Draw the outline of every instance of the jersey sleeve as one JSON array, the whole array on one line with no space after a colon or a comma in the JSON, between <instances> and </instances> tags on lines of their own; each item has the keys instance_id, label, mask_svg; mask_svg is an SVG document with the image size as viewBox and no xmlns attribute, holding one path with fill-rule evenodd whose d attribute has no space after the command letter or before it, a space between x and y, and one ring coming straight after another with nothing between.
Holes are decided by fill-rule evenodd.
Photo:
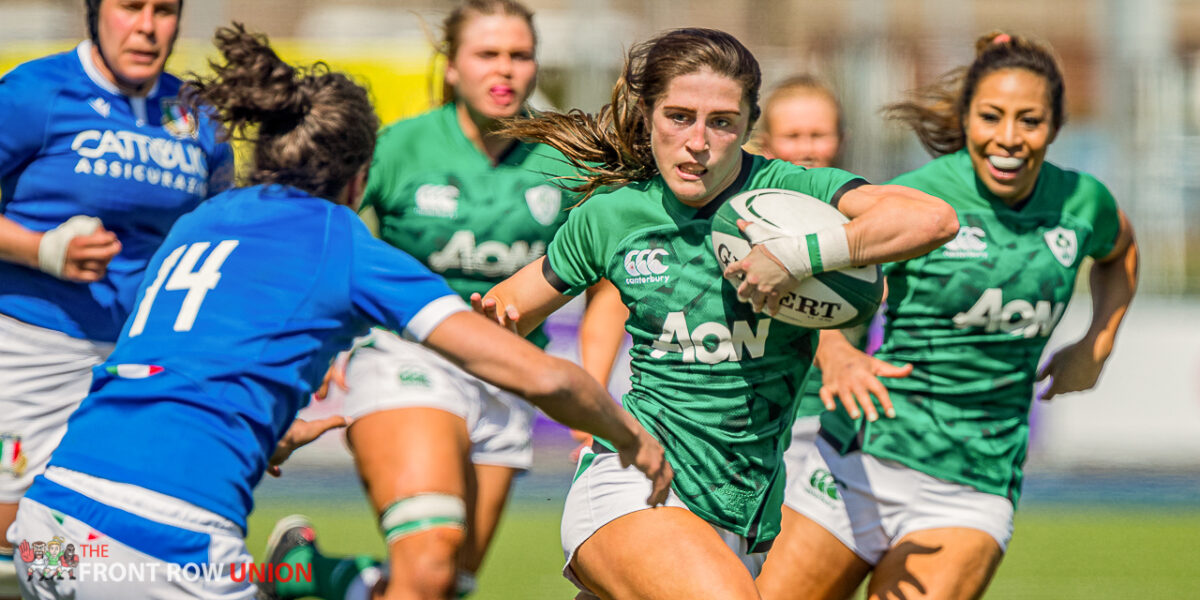
<instances>
[{"instance_id":1,"label":"jersey sleeve","mask_svg":"<svg viewBox=\"0 0 1200 600\"><path fill-rule=\"evenodd\" d=\"M355 310L367 320L399 332L408 339L421 342L445 319L455 313L469 309L465 302L451 290L444 280L433 273L411 256L373 237L363 223L348 210L339 212L346 221L352 243L352 255L350 279L350 297Z\"/></svg>"},{"instance_id":2,"label":"jersey sleeve","mask_svg":"<svg viewBox=\"0 0 1200 600\"><path fill-rule=\"evenodd\" d=\"M835 168L812 168L801 170L788 170L774 185L784 189L788 189L810 195L836 206L842 195L854 188L869 184L865 179L850 172Z\"/></svg>"},{"instance_id":3,"label":"jersey sleeve","mask_svg":"<svg viewBox=\"0 0 1200 600\"><path fill-rule=\"evenodd\" d=\"M1103 258L1113 251L1120 228L1120 220L1117 205L1115 199L1105 185L1101 183L1093 177L1087 176L1086 180L1094 189L1093 195L1095 199L1092 209L1092 233L1086 255L1096 258Z\"/></svg>"},{"instance_id":4,"label":"jersey sleeve","mask_svg":"<svg viewBox=\"0 0 1200 600\"><path fill-rule=\"evenodd\" d=\"M577 295L604 277L603 242L601 235L602 225L596 222L598 198L592 198L579 207L570 211L566 222L556 233L547 249L547 262L545 271L548 281L564 295Z\"/></svg>"},{"instance_id":5,"label":"jersey sleeve","mask_svg":"<svg viewBox=\"0 0 1200 600\"><path fill-rule=\"evenodd\" d=\"M55 93L25 68L18 68L0 78L0 177L6 176L16 170L41 149L44 141L46 122L54 99L45 96Z\"/></svg>"}]
</instances>

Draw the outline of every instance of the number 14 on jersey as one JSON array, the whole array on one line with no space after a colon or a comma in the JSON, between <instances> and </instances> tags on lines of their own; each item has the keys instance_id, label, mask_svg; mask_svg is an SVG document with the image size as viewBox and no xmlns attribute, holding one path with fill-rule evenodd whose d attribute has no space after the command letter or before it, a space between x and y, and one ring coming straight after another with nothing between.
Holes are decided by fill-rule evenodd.
<instances>
[{"instance_id":1,"label":"number 14 on jersey","mask_svg":"<svg viewBox=\"0 0 1200 600\"><path fill-rule=\"evenodd\" d=\"M161 288L169 291L188 290L173 325L173 331L190 331L207 292L215 288L221 277L219 270L232 251L238 246L238 240L225 240L220 242L197 270L196 264L210 246L210 242L198 242L177 247L168 255L159 268L154 281L147 289L140 303L127 336L134 337L143 332L153 304Z\"/></svg>"}]
</instances>

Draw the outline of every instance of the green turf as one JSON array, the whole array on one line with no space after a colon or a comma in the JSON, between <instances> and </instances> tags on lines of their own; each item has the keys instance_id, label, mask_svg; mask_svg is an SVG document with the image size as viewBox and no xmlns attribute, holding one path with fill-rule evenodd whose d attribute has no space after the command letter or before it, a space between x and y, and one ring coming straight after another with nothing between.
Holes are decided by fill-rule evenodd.
<instances>
[{"instance_id":1,"label":"green turf","mask_svg":"<svg viewBox=\"0 0 1200 600\"><path fill-rule=\"evenodd\" d=\"M1044 599L1064 600L1190 598L1200 594L1200 510L1084 508L1072 509L1031 508L1018 513L1016 533L1008 554L986 596L989 600ZM573 587L558 575L562 560L558 537L558 508L518 505L507 514L480 577L479 592L471 597L475 600L565 600L573 596ZM251 518L248 542L252 551L259 555L274 520L292 512L307 512L315 521L323 548L329 553L361 550L381 554L383 547L365 502L342 506L300 503L262 505Z\"/></svg>"}]
</instances>

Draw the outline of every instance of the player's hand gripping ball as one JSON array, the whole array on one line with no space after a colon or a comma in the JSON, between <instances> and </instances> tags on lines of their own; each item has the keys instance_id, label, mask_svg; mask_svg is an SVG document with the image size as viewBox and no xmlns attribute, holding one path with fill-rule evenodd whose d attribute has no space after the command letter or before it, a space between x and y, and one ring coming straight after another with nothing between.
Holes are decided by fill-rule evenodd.
<instances>
[{"instance_id":1,"label":"player's hand gripping ball","mask_svg":"<svg viewBox=\"0 0 1200 600\"><path fill-rule=\"evenodd\" d=\"M729 199L714 215L711 237L713 249L722 271L730 264L743 258L750 252L751 245L737 226L738 219L801 236L849 222L847 217L830 205L816 198L794 191L778 189L760 189L741 193ZM802 280L785 292L775 319L793 325L816 329L848 327L868 322L877 310L883 298L884 280L878 264L823 272ZM736 288L741 282L731 278L727 281Z\"/></svg>"}]
</instances>

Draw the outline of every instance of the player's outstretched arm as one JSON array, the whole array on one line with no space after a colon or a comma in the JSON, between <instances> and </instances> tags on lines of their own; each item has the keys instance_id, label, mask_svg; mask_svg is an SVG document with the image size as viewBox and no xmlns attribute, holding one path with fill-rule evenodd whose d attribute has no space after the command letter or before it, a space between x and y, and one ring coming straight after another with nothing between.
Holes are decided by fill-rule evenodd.
<instances>
[{"instance_id":1,"label":"player's outstretched arm","mask_svg":"<svg viewBox=\"0 0 1200 600\"><path fill-rule=\"evenodd\" d=\"M1089 279L1092 297L1092 318L1091 325L1082 339L1054 353L1037 375L1039 381L1049 378L1051 382L1038 395L1044 400L1049 400L1058 394L1087 390L1094 386L1113 347L1116 333L1135 294L1139 268L1138 249L1131 224L1123 211L1118 211L1120 227L1114 249L1106 256L1097 260L1092 267Z\"/></svg>"},{"instance_id":2,"label":"player's outstretched arm","mask_svg":"<svg viewBox=\"0 0 1200 600\"><path fill-rule=\"evenodd\" d=\"M737 295L741 301L750 303L756 311L764 310L775 315L784 290L814 273L815 257L819 257L823 271L903 260L925 254L953 238L958 230L957 216L953 208L940 199L908 187L893 185L872 186L865 185L847 192L840 200L838 209L851 219L849 223L809 235L801 235L740 220L737 225L754 247L747 256L727 266L723 275L742 279Z\"/></svg>"},{"instance_id":3,"label":"player's outstretched arm","mask_svg":"<svg viewBox=\"0 0 1200 600\"><path fill-rule=\"evenodd\" d=\"M432 331L423 343L476 377L523 396L553 419L569 427L589 432L612 442L626 465L633 464L650 478L654 488L648 503L657 504L665 500L673 472L665 460L661 446L632 416L613 402L605 389L582 369L568 361L549 356L530 343L473 312L459 312L448 317Z\"/></svg>"},{"instance_id":4,"label":"player's outstretched arm","mask_svg":"<svg viewBox=\"0 0 1200 600\"><path fill-rule=\"evenodd\" d=\"M955 237L958 229L957 215L953 208L941 199L908 187L896 185L865 185L847 192L839 202L838 209L852 220L845 226L851 265L863 265L899 261L923 255L939 247Z\"/></svg>"}]
</instances>

